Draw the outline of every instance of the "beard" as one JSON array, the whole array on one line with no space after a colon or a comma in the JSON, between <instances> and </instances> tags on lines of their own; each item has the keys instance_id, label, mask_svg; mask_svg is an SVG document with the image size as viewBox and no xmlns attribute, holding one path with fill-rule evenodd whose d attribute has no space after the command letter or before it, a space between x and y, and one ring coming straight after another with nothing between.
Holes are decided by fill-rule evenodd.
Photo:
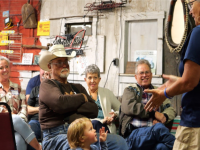
<instances>
[{"instance_id":1,"label":"beard","mask_svg":"<svg viewBox=\"0 0 200 150\"><path fill-rule=\"evenodd\" d=\"M61 72L60 77L63 78L67 78L69 74L69 69L65 68L61 70ZM67 73L62 73L63 71L67 71Z\"/></svg>"}]
</instances>

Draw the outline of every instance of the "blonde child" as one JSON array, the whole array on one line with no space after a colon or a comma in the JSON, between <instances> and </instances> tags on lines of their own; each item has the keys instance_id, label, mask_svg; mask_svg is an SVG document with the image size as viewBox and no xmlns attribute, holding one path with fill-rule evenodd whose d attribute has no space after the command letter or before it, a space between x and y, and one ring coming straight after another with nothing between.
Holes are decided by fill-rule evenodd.
<instances>
[{"instance_id":1,"label":"blonde child","mask_svg":"<svg viewBox=\"0 0 200 150\"><path fill-rule=\"evenodd\" d=\"M76 150L99 150L99 148L95 145L90 145L92 144L96 142L97 142L97 136L96 131L97 130L93 129L93 126L91 122L88 118L79 118L81 119L76 119L75 121L71 123L68 129L67 136L68 141L71 149ZM105 150L109 149L107 147L106 141L105 143L107 136L107 130L105 133L105 129L106 128L102 127L99 132L100 148L101 150Z\"/></svg>"}]
</instances>

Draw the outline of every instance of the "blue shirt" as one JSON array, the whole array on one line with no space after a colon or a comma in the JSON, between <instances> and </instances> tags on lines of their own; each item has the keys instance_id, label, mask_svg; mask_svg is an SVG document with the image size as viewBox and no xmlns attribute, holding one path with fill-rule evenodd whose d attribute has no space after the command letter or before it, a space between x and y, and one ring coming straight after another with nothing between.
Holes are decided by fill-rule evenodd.
<instances>
[{"instance_id":1,"label":"blue shirt","mask_svg":"<svg viewBox=\"0 0 200 150\"><path fill-rule=\"evenodd\" d=\"M182 95L182 99L181 103L182 109L181 120L180 124L181 126L192 127L200 127L200 85L200 81L199 84L191 91L187 92ZM200 65L200 25L196 27L192 30L192 31L188 36L186 40L182 49L181 59L179 67L179 71L181 76L183 75L184 69L184 64L186 60L190 60L194 62L199 65ZM195 78L195 73L194 76Z\"/></svg>"},{"instance_id":2,"label":"blue shirt","mask_svg":"<svg viewBox=\"0 0 200 150\"><path fill-rule=\"evenodd\" d=\"M38 75L34 77L29 80L26 90L26 95L30 95L32 89L35 87L40 85L40 75Z\"/></svg>"},{"instance_id":3,"label":"blue shirt","mask_svg":"<svg viewBox=\"0 0 200 150\"><path fill-rule=\"evenodd\" d=\"M94 102L97 104L98 108L98 114L97 118L104 119L104 117L102 109L99 98L98 94L97 97L97 101Z\"/></svg>"}]
</instances>

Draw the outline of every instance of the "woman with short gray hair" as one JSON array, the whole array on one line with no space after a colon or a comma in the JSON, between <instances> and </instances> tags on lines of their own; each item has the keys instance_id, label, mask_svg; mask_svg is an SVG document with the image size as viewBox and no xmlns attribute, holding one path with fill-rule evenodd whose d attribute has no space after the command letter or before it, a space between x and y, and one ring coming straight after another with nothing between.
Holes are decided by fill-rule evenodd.
<instances>
[{"instance_id":1,"label":"woman with short gray hair","mask_svg":"<svg viewBox=\"0 0 200 150\"><path fill-rule=\"evenodd\" d=\"M87 91L90 96L94 99L98 107L98 114L97 118L93 119L92 122L94 129L98 132L101 127L103 127L111 133L116 133L116 127L114 123L114 120L118 117L119 111L120 103L114 95L113 92L108 89L100 87L99 88L99 83L101 79L100 76L100 70L97 65L93 64L88 66L87 66L85 70L85 76L84 80L86 81L88 87Z\"/></svg>"}]
</instances>

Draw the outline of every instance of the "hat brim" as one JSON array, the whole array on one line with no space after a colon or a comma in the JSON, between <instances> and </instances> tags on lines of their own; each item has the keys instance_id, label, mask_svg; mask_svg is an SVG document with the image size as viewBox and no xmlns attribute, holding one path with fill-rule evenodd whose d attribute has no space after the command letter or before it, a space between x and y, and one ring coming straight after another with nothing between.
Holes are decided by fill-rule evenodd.
<instances>
[{"instance_id":1,"label":"hat brim","mask_svg":"<svg viewBox=\"0 0 200 150\"><path fill-rule=\"evenodd\" d=\"M45 71L50 71L50 69L48 67L49 62L54 59L60 57L67 57L68 59L69 60L74 57L76 56L76 52L74 51L70 54L72 55L55 55L48 51L42 51L41 54L39 61L39 64L40 68L44 70Z\"/></svg>"}]
</instances>

